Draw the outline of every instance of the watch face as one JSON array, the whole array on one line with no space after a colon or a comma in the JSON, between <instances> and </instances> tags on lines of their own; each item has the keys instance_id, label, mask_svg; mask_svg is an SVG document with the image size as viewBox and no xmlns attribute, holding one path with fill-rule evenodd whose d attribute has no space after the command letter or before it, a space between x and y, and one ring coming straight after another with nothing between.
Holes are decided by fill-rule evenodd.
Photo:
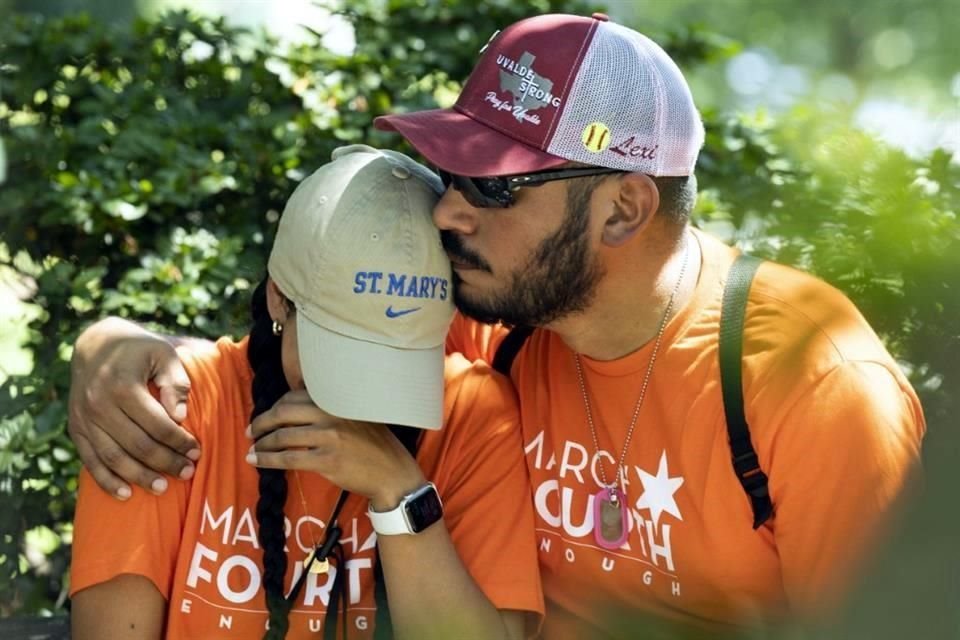
<instances>
[{"instance_id":1,"label":"watch face","mask_svg":"<svg viewBox=\"0 0 960 640\"><path fill-rule=\"evenodd\" d=\"M436 490L432 485L427 485L423 490L410 498L406 504L406 515L413 533L418 533L442 518L443 513L442 504Z\"/></svg>"}]
</instances>

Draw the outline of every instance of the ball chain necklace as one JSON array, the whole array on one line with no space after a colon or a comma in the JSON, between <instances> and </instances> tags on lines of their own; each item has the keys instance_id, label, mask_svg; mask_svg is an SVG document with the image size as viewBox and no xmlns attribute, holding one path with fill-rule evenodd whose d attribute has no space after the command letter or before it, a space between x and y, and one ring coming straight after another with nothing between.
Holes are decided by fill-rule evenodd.
<instances>
[{"instance_id":1,"label":"ball chain necklace","mask_svg":"<svg viewBox=\"0 0 960 640\"><path fill-rule=\"evenodd\" d=\"M593 532L597 544L606 549L618 549L624 544L628 536L626 494L619 486L622 468L648 387L654 364L657 358L663 334L672 310L676 296L683 281L689 257L689 239L685 244L683 262L679 276L671 294L658 328L652 353L643 380L639 396L634 408L621 453L617 461L616 474L612 482L607 482L603 460L598 460L598 468L603 487L594 495L593 514ZM600 447L595 427L579 354L574 352L574 362L578 380L586 411L587 420L596 454L599 455Z\"/></svg>"}]
</instances>

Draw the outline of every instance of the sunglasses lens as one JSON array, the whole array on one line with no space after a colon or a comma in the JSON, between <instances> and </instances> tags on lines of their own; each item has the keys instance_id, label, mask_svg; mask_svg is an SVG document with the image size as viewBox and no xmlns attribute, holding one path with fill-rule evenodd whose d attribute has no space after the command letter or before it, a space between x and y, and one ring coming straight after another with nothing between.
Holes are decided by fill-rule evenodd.
<instances>
[{"instance_id":1,"label":"sunglasses lens","mask_svg":"<svg viewBox=\"0 0 960 640\"><path fill-rule=\"evenodd\" d=\"M514 201L511 193L503 186L504 182L497 178L477 178L459 177L463 184L460 190L471 205L481 208L506 208L512 205Z\"/></svg>"},{"instance_id":2,"label":"sunglasses lens","mask_svg":"<svg viewBox=\"0 0 960 640\"><path fill-rule=\"evenodd\" d=\"M508 207L514 203L514 199L505 180L498 177L493 177L489 178L473 178L472 181L480 193L490 202L487 206L501 208Z\"/></svg>"},{"instance_id":3,"label":"sunglasses lens","mask_svg":"<svg viewBox=\"0 0 960 640\"><path fill-rule=\"evenodd\" d=\"M463 195L470 205L480 208L506 208L511 206L514 202L513 196L507 186L506 181L499 177L487 178L478 178L462 176L438 169L438 173L444 186L448 188L452 187Z\"/></svg>"}]
</instances>

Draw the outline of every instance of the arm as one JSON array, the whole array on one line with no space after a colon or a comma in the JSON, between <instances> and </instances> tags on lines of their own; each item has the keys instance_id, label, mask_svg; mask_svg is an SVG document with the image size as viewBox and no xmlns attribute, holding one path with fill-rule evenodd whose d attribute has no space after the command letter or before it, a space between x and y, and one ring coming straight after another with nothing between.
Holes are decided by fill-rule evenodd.
<instances>
[{"instance_id":1,"label":"arm","mask_svg":"<svg viewBox=\"0 0 960 640\"><path fill-rule=\"evenodd\" d=\"M505 638L519 640L525 637L525 612L508 610L498 611L481 590L468 572L456 550L445 522L441 520L417 535L380 536L378 540L392 619L397 637L402 640L425 638ZM382 498L382 511L399 504L399 497L395 499Z\"/></svg>"},{"instance_id":2,"label":"arm","mask_svg":"<svg viewBox=\"0 0 960 640\"><path fill-rule=\"evenodd\" d=\"M305 391L289 392L275 407L257 417L251 425L251 434L257 441L247 461L262 467L303 470L318 473L352 493L369 497L373 509L383 511L396 507L401 498L424 484L425 477L418 464L385 426L335 418L313 405ZM395 633L400 639L440 638L523 638L523 614L506 612L502 615L475 583L457 552L444 522L439 521L418 535L384 536L378 539Z\"/></svg>"},{"instance_id":3,"label":"arm","mask_svg":"<svg viewBox=\"0 0 960 640\"><path fill-rule=\"evenodd\" d=\"M186 401L190 383L174 349L175 341L150 332L135 324L118 318L108 318L89 327L78 337L71 364L71 386L69 402L69 431L84 464L104 491L123 500L132 495L128 482L158 493L165 491L168 483L161 473L183 478L191 478L200 451L196 440L178 425L186 416ZM160 402L147 391L150 380L159 388Z\"/></svg>"},{"instance_id":4,"label":"arm","mask_svg":"<svg viewBox=\"0 0 960 640\"><path fill-rule=\"evenodd\" d=\"M162 636L165 615L166 601L151 581L140 575L124 574L79 592L72 598L71 619L71 637L75 640L97 640L103 638L118 640L159 640Z\"/></svg>"},{"instance_id":5,"label":"arm","mask_svg":"<svg viewBox=\"0 0 960 640\"><path fill-rule=\"evenodd\" d=\"M776 511L773 523L776 545L780 555L785 589L793 609L803 616L816 616L835 609L889 528L899 499L903 497L913 475L919 470L919 451L925 423L914 392L882 365L871 362L844 362L817 380L787 409L773 431L769 449L771 492Z\"/></svg>"},{"instance_id":6,"label":"arm","mask_svg":"<svg viewBox=\"0 0 960 640\"><path fill-rule=\"evenodd\" d=\"M482 364L469 364L461 357L448 357L446 363L447 415L441 445L445 453L438 456L425 446L422 456L418 456L428 475L437 485L444 500L444 523L450 539L470 578L499 612L510 638L534 637L538 629L544 610L536 539L532 492L524 456L516 394L510 381ZM404 570L392 575L401 590L405 590Z\"/></svg>"},{"instance_id":7,"label":"arm","mask_svg":"<svg viewBox=\"0 0 960 640\"><path fill-rule=\"evenodd\" d=\"M71 619L73 638L161 638L165 623L167 605L180 551L193 480L175 483L161 495L133 487L129 500L119 501L99 487L88 470L81 468L74 521L70 575ZM190 419L183 422L192 439L202 440L202 433L195 430L197 425L209 422L194 393L190 408ZM218 389L217 381L203 384Z\"/></svg>"}]
</instances>

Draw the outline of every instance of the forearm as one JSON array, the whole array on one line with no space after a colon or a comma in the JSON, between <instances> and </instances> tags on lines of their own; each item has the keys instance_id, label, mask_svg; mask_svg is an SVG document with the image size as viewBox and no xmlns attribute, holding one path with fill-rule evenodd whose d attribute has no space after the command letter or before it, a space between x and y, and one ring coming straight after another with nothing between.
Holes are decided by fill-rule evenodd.
<instances>
[{"instance_id":1,"label":"forearm","mask_svg":"<svg viewBox=\"0 0 960 640\"><path fill-rule=\"evenodd\" d=\"M385 425L339 419L326 413L314 405L306 390L290 392L269 411L260 414L251 422L250 433L255 443L246 460L262 468L301 469L320 474L346 491L368 497L371 510L381 514L397 509L404 498L424 486L426 479L417 462ZM442 518L415 535L399 534L378 536L380 558L395 635L401 640L432 638L504 639L523 636L524 614L516 611L499 611L479 588L461 560Z\"/></svg>"},{"instance_id":2,"label":"forearm","mask_svg":"<svg viewBox=\"0 0 960 640\"><path fill-rule=\"evenodd\" d=\"M72 597L71 622L71 637L75 640L94 640L105 638L120 640L148 640L162 638L166 605L165 599L151 582L143 576L125 574L79 592Z\"/></svg>"},{"instance_id":3,"label":"forearm","mask_svg":"<svg viewBox=\"0 0 960 640\"><path fill-rule=\"evenodd\" d=\"M118 317L112 316L103 319L87 327L79 336L76 343L77 354L94 353L101 349L106 343L129 338L152 338L165 341L173 347L187 346L199 344L208 344L208 341L192 337L167 335L152 331L135 322Z\"/></svg>"},{"instance_id":4,"label":"forearm","mask_svg":"<svg viewBox=\"0 0 960 640\"><path fill-rule=\"evenodd\" d=\"M417 535L379 536L378 541L395 637L401 640L428 638L500 639L512 637L499 612L480 589L468 572L456 551L445 525L442 520Z\"/></svg>"}]
</instances>

